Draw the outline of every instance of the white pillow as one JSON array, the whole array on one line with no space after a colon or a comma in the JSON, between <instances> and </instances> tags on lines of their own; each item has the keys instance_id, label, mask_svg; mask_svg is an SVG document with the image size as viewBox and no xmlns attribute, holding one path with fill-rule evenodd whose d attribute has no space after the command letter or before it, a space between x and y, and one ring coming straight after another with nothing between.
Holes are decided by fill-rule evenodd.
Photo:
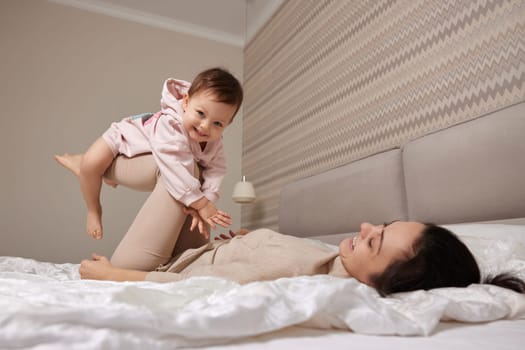
<instances>
[{"instance_id":1,"label":"white pillow","mask_svg":"<svg viewBox=\"0 0 525 350\"><path fill-rule=\"evenodd\" d=\"M471 223L467 224L442 225L446 228L457 234L464 243L469 247L476 259L484 276L488 275L492 275L503 272L510 272L516 274L521 278L525 278L525 225L495 224L480 224Z\"/></svg>"}]
</instances>

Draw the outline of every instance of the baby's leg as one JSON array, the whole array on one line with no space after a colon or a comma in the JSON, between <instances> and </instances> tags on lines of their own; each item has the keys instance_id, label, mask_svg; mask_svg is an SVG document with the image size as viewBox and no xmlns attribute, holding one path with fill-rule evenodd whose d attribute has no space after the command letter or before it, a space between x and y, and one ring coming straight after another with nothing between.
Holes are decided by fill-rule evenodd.
<instances>
[{"instance_id":1,"label":"baby's leg","mask_svg":"<svg viewBox=\"0 0 525 350\"><path fill-rule=\"evenodd\" d=\"M183 205L175 200L168 192L161 177L160 176L153 191L146 201L133 222L128 231L116 249L111 259L112 264L117 267L147 271L152 271L160 265L167 262L171 258L173 250L177 241L186 217L182 210ZM200 234L198 232L194 232L195 236Z\"/></svg>"},{"instance_id":2,"label":"baby's leg","mask_svg":"<svg viewBox=\"0 0 525 350\"><path fill-rule=\"evenodd\" d=\"M101 239L103 235L102 224L102 207L100 201L100 194L103 175L114 159L114 154L103 138L99 138L91 145L82 158L80 164L80 170L79 175L80 185L87 208L87 217L86 228L87 234L92 236L96 239Z\"/></svg>"},{"instance_id":3,"label":"baby's leg","mask_svg":"<svg viewBox=\"0 0 525 350\"><path fill-rule=\"evenodd\" d=\"M57 162L64 167L70 171L76 176L79 177L80 175L80 165L82 161L84 154L75 154L71 155L67 153L61 155L55 155L54 157ZM103 179L106 184L112 187L117 187L118 183L108 178L104 175Z\"/></svg>"}]
</instances>

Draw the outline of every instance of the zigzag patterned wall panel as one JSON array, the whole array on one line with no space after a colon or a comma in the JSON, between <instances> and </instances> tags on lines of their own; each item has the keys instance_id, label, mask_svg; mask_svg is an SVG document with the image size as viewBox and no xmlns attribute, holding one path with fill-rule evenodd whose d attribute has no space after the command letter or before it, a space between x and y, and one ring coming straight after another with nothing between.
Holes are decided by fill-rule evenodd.
<instances>
[{"instance_id":1,"label":"zigzag patterned wall panel","mask_svg":"<svg viewBox=\"0 0 525 350\"><path fill-rule=\"evenodd\" d=\"M242 224L248 228L267 227L277 229L279 197L282 186L291 181L327 170L380 151L401 145L414 138L479 116L506 106L525 100L525 0L420 0L287 0L245 49L245 88L243 152L243 172L255 185L258 197L256 203L242 207Z\"/></svg>"}]
</instances>

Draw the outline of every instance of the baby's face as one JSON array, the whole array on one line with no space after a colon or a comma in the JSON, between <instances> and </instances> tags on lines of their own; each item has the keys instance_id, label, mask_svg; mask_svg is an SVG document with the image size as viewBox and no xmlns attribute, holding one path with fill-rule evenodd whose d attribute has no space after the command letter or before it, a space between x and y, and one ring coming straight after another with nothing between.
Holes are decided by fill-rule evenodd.
<instances>
[{"instance_id":1,"label":"baby's face","mask_svg":"<svg viewBox=\"0 0 525 350\"><path fill-rule=\"evenodd\" d=\"M230 124L237 107L216 101L211 93L205 91L196 94L191 97L186 95L183 99L184 116L183 117L183 126L191 139L198 142L207 142L220 139L225 129Z\"/></svg>"},{"instance_id":2,"label":"baby's face","mask_svg":"<svg viewBox=\"0 0 525 350\"><path fill-rule=\"evenodd\" d=\"M374 225L367 223L362 223L358 236L348 238L342 241L339 246L339 253L342 263L349 275L366 284L371 284L371 276L382 273L393 262L400 259L405 260L411 258L414 254L412 247L417 239L420 237L425 226L421 223L415 222L405 222L397 221L390 224L380 225Z\"/></svg>"}]
</instances>

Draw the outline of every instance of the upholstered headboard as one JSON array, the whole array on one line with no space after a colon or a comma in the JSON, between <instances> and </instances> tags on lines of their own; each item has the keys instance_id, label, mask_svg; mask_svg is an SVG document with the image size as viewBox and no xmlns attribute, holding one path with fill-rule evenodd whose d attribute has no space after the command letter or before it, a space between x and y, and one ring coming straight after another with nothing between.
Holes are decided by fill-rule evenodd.
<instances>
[{"instance_id":1,"label":"upholstered headboard","mask_svg":"<svg viewBox=\"0 0 525 350\"><path fill-rule=\"evenodd\" d=\"M367 157L317 175L299 180L286 185L280 193L279 232L305 237L353 232L358 231L360 222L380 223L397 219L445 224L518 218L525 218L525 103L521 103L470 121L415 139L400 147Z\"/></svg>"}]
</instances>

